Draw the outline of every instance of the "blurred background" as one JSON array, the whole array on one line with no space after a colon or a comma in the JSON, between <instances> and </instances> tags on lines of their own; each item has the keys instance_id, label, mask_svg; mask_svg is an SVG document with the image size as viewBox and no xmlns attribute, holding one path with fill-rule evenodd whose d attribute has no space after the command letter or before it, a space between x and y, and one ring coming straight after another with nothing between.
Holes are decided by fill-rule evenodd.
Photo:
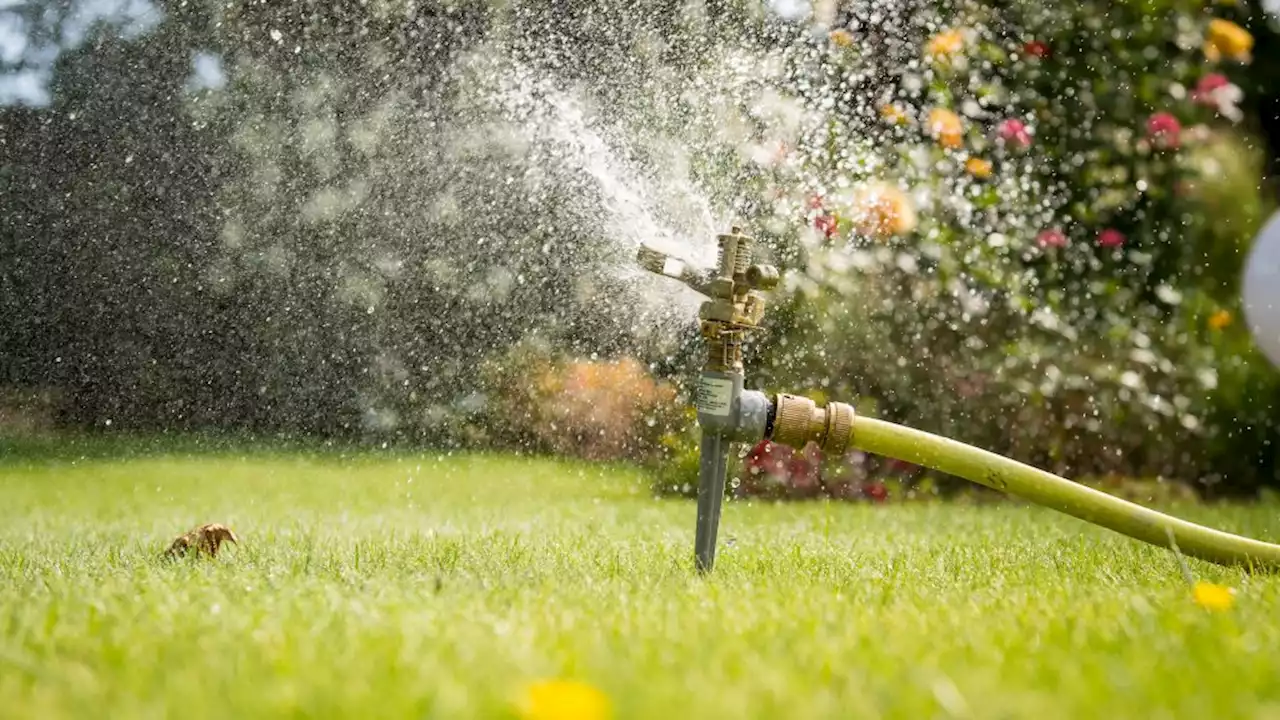
<instances>
[{"instance_id":1,"label":"blurred background","mask_svg":"<svg viewBox=\"0 0 1280 720\"><path fill-rule=\"evenodd\" d=\"M480 0L257 3L239 0L0 0L0 450L93 437L258 439L557 454L648 465L659 493L690 494L697 477L697 436L687 386L699 365L696 295L632 266L641 242L708 264L716 235L739 223L788 274L747 357L749 386L853 403L861 411L968 442L1131 497L1250 497L1280 487L1280 373L1261 356L1240 316L1240 278L1245 254L1280 197L1273 179L1280 138L1280 19L1269 3L1124 0L1113 2L747 2ZM737 495L875 501L954 494L962 485L901 464L757 446L737 460Z\"/></svg>"}]
</instances>

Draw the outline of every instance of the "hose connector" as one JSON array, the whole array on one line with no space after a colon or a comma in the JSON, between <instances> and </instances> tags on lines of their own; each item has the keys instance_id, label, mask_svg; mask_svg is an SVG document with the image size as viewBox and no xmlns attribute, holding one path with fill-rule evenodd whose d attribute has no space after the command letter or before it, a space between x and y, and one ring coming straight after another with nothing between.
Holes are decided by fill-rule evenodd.
<instances>
[{"instance_id":1,"label":"hose connector","mask_svg":"<svg viewBox=\"0 0 1280 720\"><path fill-rule=\"evenodd\" d=\"M851 405L835 402L830 403L824 408L820 408L814 400L801 396L779 393L775 401L775 413L770 439L774 442L800 450L810 442L817 443L824 454L834 457L842 456L850 446L855 413Z\"/></svg>"}]
</instances>

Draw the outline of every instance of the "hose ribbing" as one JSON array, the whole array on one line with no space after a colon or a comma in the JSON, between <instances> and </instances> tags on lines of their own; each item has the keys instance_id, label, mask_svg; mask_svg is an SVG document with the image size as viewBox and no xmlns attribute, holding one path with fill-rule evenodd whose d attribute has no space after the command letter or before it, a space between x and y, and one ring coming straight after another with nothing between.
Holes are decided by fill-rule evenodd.
<instances>
[{"instance_id":1,"label":"hose ribbing","mask_svg":"<svg viewBox=\"0 0 1280 720\"><path fill-rule=\"evenodd\" d=\"M854 420L850 445L869 453L899 459L953 475L1022 498L1151 544L1169 549L1170 530L1181 553L1221 565L1238 565L1271 569L1280 568L1280 546L1208 528L1155 511L1000 455L933 434L884 421L858 415Z\"/></svg>"}]
</instances>

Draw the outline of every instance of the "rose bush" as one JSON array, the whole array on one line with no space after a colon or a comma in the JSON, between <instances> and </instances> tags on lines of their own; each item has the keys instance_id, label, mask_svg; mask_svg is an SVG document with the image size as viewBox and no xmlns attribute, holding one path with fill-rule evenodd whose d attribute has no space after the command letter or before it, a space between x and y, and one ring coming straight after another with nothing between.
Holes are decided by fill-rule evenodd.
<instances>
[{"instance_id":1,"label":"rose bush","mask_svg":"<svg viewBox=\"0 0 1280 720\"><path fill-rule=\"evenodd\" d=\"M774 299L769 334L752 354L754 384L856 401L881 416L971 442L1069 476L1116 473L1195 481L1203 488L1242 490L1277 481L1274 451L1280 383L1236 319L1242 255L1272 204L1260 188L1263 157L1241 106L1255 47L1251 34L1222 8L1177 0L1058 5L961 3L945 17L912 5L896 17L879 7L820 16L829 33L811 51L781 53L788 111L754 112L760 145L784 151L754 154L761 198L752 221L792 273Z\"/></svg>"}]
</instances>

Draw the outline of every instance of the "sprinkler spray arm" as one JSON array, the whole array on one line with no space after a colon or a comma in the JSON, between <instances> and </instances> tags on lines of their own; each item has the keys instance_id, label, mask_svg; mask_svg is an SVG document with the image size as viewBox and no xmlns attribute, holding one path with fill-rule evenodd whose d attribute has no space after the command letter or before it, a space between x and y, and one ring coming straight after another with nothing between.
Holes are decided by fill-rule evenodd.
<instances>
[{"instance_id":1,"label":"sprinkler spray arm","mask_svg":"<svg viewBox=\"0 0 1280 720\"><path fill-rule=\"evenodd\" d=\"M702 430L695 553L698 571L707 572L713 568L728 456L732 443L767 440L798 449L815 442L830 457L840 456L852 448L917 464L1011 494L1156 546L1168 548L1174 543L1181 553L1218 564L1280 569L1280 546L1204 527L1164 514L999 455L946 438L880 420L858 416L850 405L834 402L822 407L809 398L782 393L773 396L745 389L741 345L747 334L757 329L766 304L760 291L774 288L779 274L772 266L750 264L752 241L735 226L729 235L719 235L720 258L716 268L701 272L678 266L678 261L644 247L637 258L645 269L680 280L708 298L699 313L702 336L708 353L698 382L696 400L698 423Z\"/></svg>"}]
</instances>

